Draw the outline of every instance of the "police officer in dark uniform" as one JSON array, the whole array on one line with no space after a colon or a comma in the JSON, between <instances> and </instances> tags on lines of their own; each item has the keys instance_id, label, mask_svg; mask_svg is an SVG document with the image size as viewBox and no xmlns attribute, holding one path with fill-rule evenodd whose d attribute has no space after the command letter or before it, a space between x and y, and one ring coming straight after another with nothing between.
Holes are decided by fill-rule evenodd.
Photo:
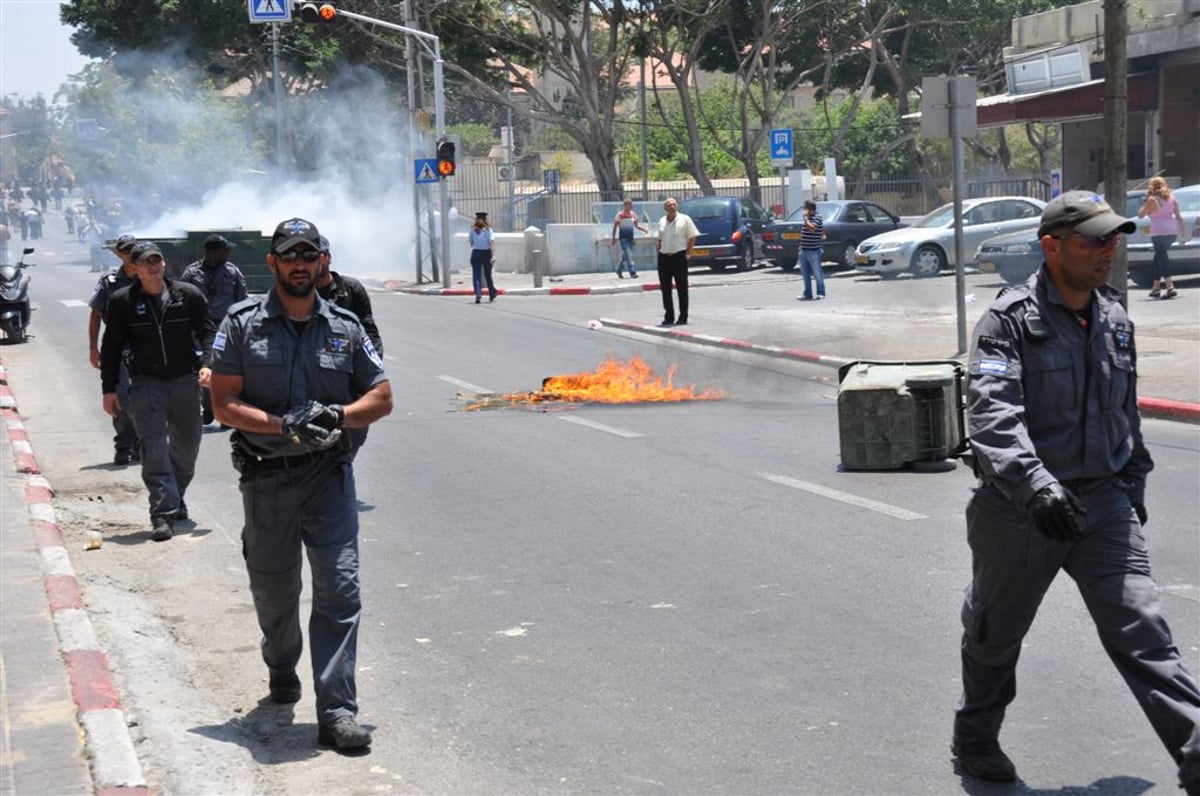
<instances>
[{"instance_id":1,"label":"police officer in dark uniform","mask_svg":"<svg viewBox=\"0 0 1200 796\"><path fill-rule=\"evenodd\" d=\"M244 508L243 551L262 637L262 655L269 672L270 699L278 703L296 703L302 694L297 669L303 646L299 612L303 553L306 546L314 586L309 640L315 685L319 743L342 749L359 749L371 744L371 733L355 721L358 710L355 679L357 633L361 614L357 511L352 459L367 426L392 411L391 389L378 354L355 315L319 297L315 290L320 264L320 234L313 223L294 217L275 229L267 262L276 279L274 290L231 307L214 340L214 373L211 383L216 419L236 429L232 437Z\"/></svg>"},{"instance_id":2,"label":"police officer in dark uniform","mask_svg":"<svg viewBox=\"0 0 1200 796\"><path fill-rule=\"evenodd\" d=\"M188 265L181 275L180 279L197 287L205 295L214 324L219 325L232 305L246 299L248 295L244 276L239 268L228 259L233 245L221 234L211 234L203 241L204 257ZM213 421L210 390L201 389L201 406L202 422L206 425Z\"/></svg>"},{"instance_id":3,"label":"police officer in dark uniform","mask_svg":"<svg viewBox=\"0 0 1200 796\"><path fill-rule=\"evenodd\" d=\"M215 331L203 296L194 286L165 277L166 261L155 243L141 242L130 252L139 279L114 294L109 303L101 349L101 375L104 410L113 418L122 410L128 411L141 441L142 479L148 490L152 541L166 541L173 537L173 521L189 519L184 496L193 476L202 434L198 406L198 387L209 379L208 363ZM127 351L130 385L124 406L117 391L120 364Z\"/></svg>"},{"instance_id":4,"label":"police officer in dark uniform","mask_svg":"<svg viewBox=\"0 0 1200 796\"><path fill-rule=\"evenodd\" d=\"M384 350L380 334L373 316L371 301L368 292L361 282L354 278L331 270L332 257L329 241L325 236L321 236L320 243L322 258L317 283L317 290L321 297L350 311L356 315L378 353L382 356Z\"/></svg>"},{"instance_id":5,"label":"police officer in dark uniform","mask_svg":"<svg viewBox=\"0 0 1200 796\"><path fill-rule=\"evenodd\" d=\"M112 296L119 290L128 286L137 280L136 269L131 256L132 250L138 242L135 236L127 233L117 238L113 249L122 262L120 266L103 275L99 280L88 303L91 309L88 328L89 361L94 369L100 369L100 330ZM140 449L137 433L126 409L129 379L127 365L123 356L118 373L117 394L122 408L112 420L114 428L114 465L127 465L140 459Z\"/></svg>"},{"instance_id":6,"label":"police officer in dark uniform","mask_svg":"<svg viewBox=\"0 0 1200 796\"><path fill-rule=\"evenodd\" d=\"M1015 671L1022 641L1048 588L1061 569L1076 581L1109 655L1179 767L1180 779L1189 794L1200 794L1200 690L1183 663L1162 615L1142 528L1146 524L1145 487L1153 463L1142 439L1136 392L1136 349L1134 328L1121 303L1122 293L1106 285L1121 233L1133 233L1136 223L1113 212L1102 196L1075 190L1053 200L1044 210L1038 231L1045 265L1024 284L1001 293L976 326L969 363L968 428L980 483L966 509L974 576L963 606L962 671L963 695L955 717L952 750L966 774L993 781L1014 781L1016 769L997 741L1007 706L1016 695Z\"/></svg>"}]
</instances>

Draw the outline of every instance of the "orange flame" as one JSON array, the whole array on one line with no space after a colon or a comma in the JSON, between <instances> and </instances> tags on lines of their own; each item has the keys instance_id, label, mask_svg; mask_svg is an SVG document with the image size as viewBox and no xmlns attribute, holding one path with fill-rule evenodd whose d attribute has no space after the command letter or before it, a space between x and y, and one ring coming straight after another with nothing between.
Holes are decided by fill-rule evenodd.
<instances>
[{"instance_id":1,"label":"orange flame","mask_svg":"<svg viewBox=\"0 0 1200 796\"><path fill-rule=\"evenodd\" d=\"M655 375L650 366L639 357L634 356L626 363L609 356L594 371L548 377L543 382L542 390L534 392L510 393L487 396L472 396L475 400L464 409L473 410L499 405L525 405L552 402L634 403L645 402L674 402L690 400L717 400L724 396L723 392L709 388L699 391L694 385L674 386L675 365L669 368L665 378Z\"/></svg>"}]
</instances>

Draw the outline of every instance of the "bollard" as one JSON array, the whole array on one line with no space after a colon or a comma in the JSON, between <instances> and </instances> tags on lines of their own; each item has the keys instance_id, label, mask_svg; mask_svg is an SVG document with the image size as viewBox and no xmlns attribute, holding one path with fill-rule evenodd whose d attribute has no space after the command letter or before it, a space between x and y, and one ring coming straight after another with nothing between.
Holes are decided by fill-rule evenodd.
<instances>
[{"instance_id":1,"label":"bollard","mask_svg":"<svg viewBox=\"0 0 1200 796\"><path fill-rule=\"evenodd\" d=\"M528 272L533 275L533 285L536 289L541 287L544 268L542 260L543 251L542 244L544 237L540 229L531 225L524 230L526 257L526 265Z\"/></svg>"}]
</instances>

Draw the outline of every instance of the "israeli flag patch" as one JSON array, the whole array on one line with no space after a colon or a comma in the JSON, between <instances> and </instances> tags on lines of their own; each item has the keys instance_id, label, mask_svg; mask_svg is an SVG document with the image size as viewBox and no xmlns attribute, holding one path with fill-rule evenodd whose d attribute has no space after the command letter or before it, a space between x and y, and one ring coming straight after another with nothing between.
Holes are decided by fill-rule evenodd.
<instances>
[{"instance_id":1,"label":"israeli flag patch","mask_svg":"<svg viewBox=\"0 0 1200 796\"><path fill-rule=\"evenodd\" d=\"M383 368L383 363L382 359L374 347L372 342L369 337L363 337L363 348L369 359L379 367Z\"/></svg>"},{"instance_id":2,"label":"israeli flag patch","mask_svg":"<svg viewBox=\"0 0 1200 796\"><path fill-rule=\"evenodd\" d=\"M213 350L220 351L224 351L226 343L226 334L223 332L218 332L215 336L212 345Z\"/></svg>"},{"instance_id":3,"label":"israeli flag patch","mask_svg":"<svg viewBox=\"0 0 1200 796\"><path fill-rule=\"evenodd\" d=\"M1008 366L1006 362L999 360L981 360L978 364L980 373L987 373L995 375L1007 375L1008 371Z\"/></svg>"}]
</instances>

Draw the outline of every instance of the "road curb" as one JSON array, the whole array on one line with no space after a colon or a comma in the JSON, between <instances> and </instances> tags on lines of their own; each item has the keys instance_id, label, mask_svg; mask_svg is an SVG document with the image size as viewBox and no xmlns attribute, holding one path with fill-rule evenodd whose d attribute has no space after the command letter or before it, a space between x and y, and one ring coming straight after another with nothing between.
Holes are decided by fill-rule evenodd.
<instances>
[{"instance_id":1,"label":"road curb","mask_svg":"<svg viewBox=\"0 0 1200 796\"><path fill-rule=\"evenodd\" d=\"M646 334L679 341L738 351L836 368L858 360L797 349L762 345L748 341L693 333L674 327L655 326L606 318L595 321L601 326ZM1137 401L1140 413L1144 417L1200 424L1200 404L1161 398L1141 397Z\"/></svg>"},{"instance_id":2,"label":"road curb","mask_svg":"<svg viewBox=\"0 0 1200 796\"><path fill-rule=\"evenodd\" d=\"M99 648L80 585L72 566L52 505L54 488L41 473L18 412L18 404L9 387L6 367L0 363L0 415L5 425L18 471L27 476L24 493L48 604L54 623L88 757L95 793L110 796L148 796L150 791L146 784L105 655Z\"/></svg>"},{"instance_id":3,"label":"road curb","mask_svg":"<svg viewBox=\"0 0 1200 796\"><path fill-rule=\"evenodd\" d=\"M660 284L656 282L634 282L630 284L602 286L539 287L519 288L498 288L498 295L505 296L607 295L626 293L635 293L660 290ZM474 296L473 288L461 287L446 288L441 286L415 286L407 282L391 281L382 281L380 285L386 291L428 296ZM689 284L690 289L709 285Z\"/></svg>"}]
</instances>

